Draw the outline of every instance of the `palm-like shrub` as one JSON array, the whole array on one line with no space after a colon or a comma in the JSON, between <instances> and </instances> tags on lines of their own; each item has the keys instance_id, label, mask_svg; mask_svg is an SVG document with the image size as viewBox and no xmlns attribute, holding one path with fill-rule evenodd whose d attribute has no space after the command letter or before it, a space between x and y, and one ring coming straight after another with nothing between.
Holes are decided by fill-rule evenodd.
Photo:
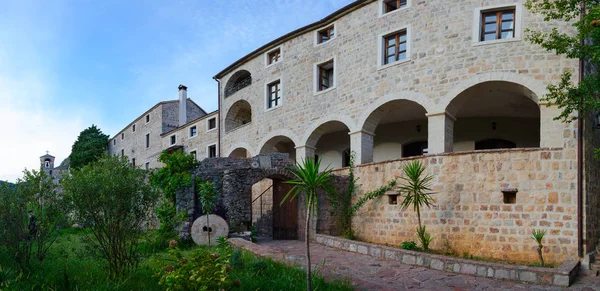
<instances>
[{"instance_id":1,"label":"palm-like shrub","mask_svg":"<svg viewBox=\"0 0 600 291\"><path fill-rule=\"evenodd\" d=\"M303 194L305 195L307 211L306 212L305 235L305 243L307 263L306 262L307 278L307 290L312 290L311 279L311 266L309 242L309 224L311 215L317 212L318 204L317 190L322 189L329 193L333 192L331 185L333 177L331 170L327 168L323 171L319 172L320 164L320 159L307 158L300 163L296 163L294 167L289 170L295 178L285 182L294 186L286 195L281 202L282 205L285 201L295 199L298 195Z\"/></svg>"},{"instance_id":2,"label":"palm-like shrub","mask_svg":"<svg viewBox=\"0 0 600 291\"><path fill-rule=\"evenodd\" d=\"M540 260L541 266L544 266L543 252L543 247L542 240L545 235L547 231L537 230L533 230L532 233L534 239L537 243L538 245L537 249L539 260Z\"/></svg>"},{"instance_id":3,"label":"palm-like shrub","mask_svg":"<svg viewBox=\"0 0 600 291\"><path fill-rule=\"evenodd\" d=\"M433 176L425 174L426 166L421 161L417 160L409 162L403 166L404 175L402 178L403 182L399 189L399 193L404 195L403 201L400 204L403 211L412 206L413 210L417 213L418 222L417 235L423 246L424 250L428 250L428 245L433 239L426 231L425 227L421 223L420 213L422 207L432 207L434 200L431 195L436 193L431 190L432 184Z\"/></svg>"}]
</instances>

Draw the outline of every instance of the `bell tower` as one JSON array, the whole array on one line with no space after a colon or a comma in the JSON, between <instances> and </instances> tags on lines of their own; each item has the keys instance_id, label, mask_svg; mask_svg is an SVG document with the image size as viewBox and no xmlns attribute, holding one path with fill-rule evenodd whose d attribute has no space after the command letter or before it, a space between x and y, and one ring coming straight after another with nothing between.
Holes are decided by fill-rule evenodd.
<instances>
[{"instance_id":1,"label":"bell tower","mask_svg":"<svg viewBox=\"0 0 600 291\"><path fill-rule=\"evenodd\" d=\"M40 161L42 169L48 174L51 176L52 174L52 170L54 169L54 165L55 157L51 155L50 155L48 151L46 151L46 154L40 157Z\"/></svg>"}]
</instances>

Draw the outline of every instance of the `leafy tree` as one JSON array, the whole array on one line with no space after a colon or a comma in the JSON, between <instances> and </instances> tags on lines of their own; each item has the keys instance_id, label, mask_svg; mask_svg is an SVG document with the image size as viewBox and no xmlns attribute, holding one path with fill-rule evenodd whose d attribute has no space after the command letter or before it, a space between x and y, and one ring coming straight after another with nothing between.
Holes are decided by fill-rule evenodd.
<instances>
[{"instance_id":1,"label":"leafy tree","mask_svg":"<svg viewBox=\"0 0 600 291\"><path fill-rule=\"evenodd\" d=\"M537 249L538 255L538 257L540 261L541 266L543 266L545 265L543 257L543 246L542 242L543 238L546 234L547 231L545 230L533 230L532 233L533 238L536 242L538 245Z\"/></svg>"},{"instance_id":2,"label":"leafy tree","mask_svg":"<svg viewBox=\"0 0 600 291\"><path fill-rule=\"evenodd\" d=\"M420 160L416 160L406 163L403 167L404 176L402 178L405 182L399 187L399 192L404 195L403 201L400 204L403 211L412 206L413 210L417 213L418 220L417 235L423 246L424 250L428 250L428 246L432 239L430 235L426 232L426 228L421 223L420 212L422 207L432 207L434 200L431 196L433 193L431 187L431 183L433 176L425 173L426 167Z\"/></svg>"},{"instance_id":3,"label":"leafy tree","mask_svg":"<svg viewBox=\"0 0 600 291\"><path fill-rule=\"evenodd\" d=\"M176 225L186 219L186 212L181 212L178 216L176 206L176 191L184 187L188 187L192 185L193 180L189 171L195 168L198 164L195 157L182 151L177 151L170 153L163 151L157 160L165 165L157 170L151 175L151 181L152 185L162 190L162 197L159 206L154 210L160 222L160 226L157 232L159 240L165 242L177 236Z\"/></svg>"},{"instance_id":4,"label":"leafy tree","mask_svg":"<svg viewBox=\"0 0 600 291\"><path fill-rule=\"evenodd\" d=\"M74 169L80 168L90 163L98 160L101 156L107 152L106 150L109 136L105 134L98 128L94 124L92 126L82 131L73 145L70 157L70 167Z\"/></svg>"},{"instance_id":5,"label":"leafy tree","mask_svg":"<svg viewBox=\"0 0 600 291\"><path fill-rule=\"evenodd\" d=\"M93 249L98 250L103 258L107 261L111 279L122 279L125 274L137 268L138 258L135 247L143 234L143 225L147 220L149 212L155 204L159 194L148 182L146 171L132 167L125 157L120 157L104 155L101 159L72 172L70 176L65 177L61 182L66 196L74 206L74 218L91 229L91 234L86 241Z\"/></svg>"},{"instance_id":6,"label":"leafy tree","mask_svg":"<svg viewBox=\"0 0 600 291\"><path fill-rule=\"evenodd\" d=\"M538 44L548 51L554 51L560 55L564 55L569 58L585 60L588 64L597 67L600 62L600 8L598 0L528 0L525 5L530 11L543 15L546 22L557 22L562 21L571 22L576 32L568 31L560 31L556 26L550 31L535 31L528 28L526 38L534 44ZM596 113L600 107L600 99L598 99L600 91L600 74L595 70L590 70L590 73L583 76L580 82L573 82L573 72L569 71L563 73L560 81L556 84L552 84L547 87L549 92L542 100L556 104L562 111L556 119L568 122L578 119L575 113L579 112L578 116L583 116L587 113ZM581 4L585 5L585 10Z\"/></svg>"},{"instance_id":7,"label":"leafy tree","mask_svg":"<svg viewBox=\"0 0 600 291\"><path fill-rule=\"evenodd\" d=\"M317 190L322 189L329 193L334 192L331 186L333 179L332 170L327 169L319 173L320 159L313 160L312 158L308 158L301 163L296 163L294 167L289 170L295 178L285 182L294 186L286 195L281 202L282 205L285 201L295 199L299 194L305 194L306 204L305 241L307 264L306 262L307 280L307 290L312 290L311 277L311 264L309 242L309 225L311 216L318 211L318 201Z\"/></svg>"},{"instance_id":8,"label":"leafy tree","mask_svg":"<svg viewBox=\"0 0 600 291\"><path fill-rule=\"evenodd\" d=\"M66 208L62 196L56 193L55 185L45 171L25 170L23 179L19 179L14 187L10 187L6 184L0 185L0 245L8 249L13 256L14 260L21 269L29 269L32 255L42 263L59 233L59 228L65 221Z\"/></svg>"}]
</instances>

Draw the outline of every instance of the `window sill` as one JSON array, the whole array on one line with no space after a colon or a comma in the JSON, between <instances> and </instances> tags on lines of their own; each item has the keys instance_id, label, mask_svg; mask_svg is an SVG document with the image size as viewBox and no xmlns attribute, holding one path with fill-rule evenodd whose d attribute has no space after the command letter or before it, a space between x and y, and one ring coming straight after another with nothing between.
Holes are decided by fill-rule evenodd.
<instances>
[{"instance_id":1,"label":"window sill","mask_svg":"<svg viewBox=\"0 0 600 291\"><path fill-rule=\"evenodd\" d=\"M398 61L388 64L384 65L380 65L377 69L378 70L382 70L395 66L403 64L408 63L411 61L411 58L409 58L402 60Z\"/></svg>"},{"instance_id":2,"label":"window sill","mask_svg":"<svg viewBox=\"0 0 600 291\"><path fill-rule=\"evenodd\" d=\"M473 41L472 46L481 46L497 44L503 43L518 42L522 40L521 38L511 38L509 39L502 39L496 40L482 41L474 42Z\"/></svg>"},{"instance_id":3,"label":"window sill","mask_svg":"<svg viewBox=\"0 0 600 291\"><path fill-rule=\"evenodd\" d=\"M267 67L264 68L268 68L278 65L276 64L280 64L282 62L281 58L280 60L271 64L265 66Z\"/></svg>"},{"instance_id":4,"label":"window sill","mask_svg":"<svg viewBox=\"0 0 600 291\"><path fill-rule=\"evenodd\" d=\"M190 137L187 139L189 140L193 139L198 136L198 134L195 135Z\"/></svg>"},{"instance_id":5,"label":"window sill","mask_svg":"<svg viewBox=\"0 0 600 291\"><path fill-rule=\"evenodd\" d=\"M321 43L317 43L313 46L316 47L322 46L329 43L330 43L330 42L335 40L337 37L337 35L327 41Z\"/></svg>"},{"instance_id":6,"label":"window sill","mask_svg":"<svg viewBox=\"0 0 600 291\"><path fill-rule=\"evenodd\" d=\"M279 105L278 105L274 107L265 109L264 113L265 111L265 113L268 112L275 110L281 107L283 105L281 104Z\"/></svg>"},{"instance_id":7,"label":"window sill","mask_svg":"<svg viewBox=\"0 0 600 291\"><path fill-rule=\"evenodd\" d=\"M314 95L315 96L319 95L324 94L331 91L336 89L337 85L336 86L329 88L325 90L315 92Z\"/></svg>"},{"instance_id":8,"label":"window sill","mask_svg":"<svg viewBox=\"0 0 600 291\"><path fill-rule=\"evenodd\" d=\"M409 5L403 8L397 9L393 11L389 12L385 12L385 14L381 9L380 11L379 18L383 18L383 17L391 15L396 14L399 12L407 10L412 6Z\"/></svg>"},{"instance_id":9,"label":"window sill","mask_svg":"<svg viewBox=\"0 0 600 291\"><path fill-rule=\"evenodd\" d=\"M218 128L217 127L210 129L206 130L207 133L210 132L214 131Z\"/></svg>"}]
</instances>

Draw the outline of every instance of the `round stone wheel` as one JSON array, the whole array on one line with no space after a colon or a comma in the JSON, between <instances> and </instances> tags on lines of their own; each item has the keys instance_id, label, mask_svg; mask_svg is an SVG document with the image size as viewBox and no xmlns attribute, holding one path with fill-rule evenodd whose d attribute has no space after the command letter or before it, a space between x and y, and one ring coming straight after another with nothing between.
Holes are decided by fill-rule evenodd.
<instances>
[{"instance_id":1,"label":"round stone wheel","mask_svg":"<svg viewBox=\"0 0 600 291\"><path fill-rule=\"evenodd\" d=\"M209 245L209 232L210 234L210 245L216 245L218 237L227 237L229 232L229 228L227 223L224 219L219 216L212 214L202 216L196 219L193 224L191 230L191 235L194 242L198 245ZM207 216L208 218L208 224L207 221Z\"/></svg>"}]
</instances>

